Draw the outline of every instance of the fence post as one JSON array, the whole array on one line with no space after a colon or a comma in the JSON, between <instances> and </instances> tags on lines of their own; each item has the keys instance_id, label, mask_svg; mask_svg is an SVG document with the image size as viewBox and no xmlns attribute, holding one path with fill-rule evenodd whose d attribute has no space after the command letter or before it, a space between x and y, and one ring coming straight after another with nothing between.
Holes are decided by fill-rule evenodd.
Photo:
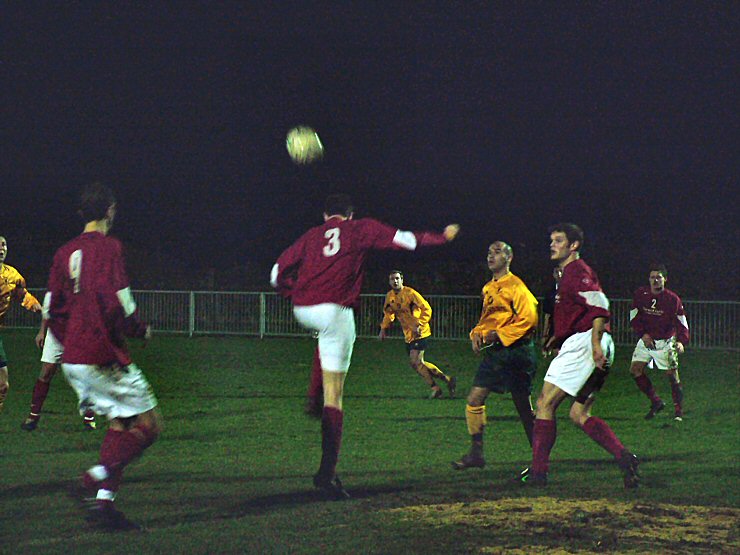
<instances>
[{"instance_id":1,"label":"fence post","mask_svg":"<svg viewBox=\"0 0 740 555\"><path fill-rule=\"evenodd\" d=\"M259 334L260 340L264 338L266 326L266 297L264 292L260 292L260 306L259 329Z\"/></svg>"},{"instance_id":2,"label":"fence post","mask_svg":"<svg viewBox=\"0 0 740 555\"><path fill-rule=\"evenodd\" d=\"M192 291L190 291L189 296L189 337L193 338L192 337L194 333L195 323L195 293Z\"/></svg>"}]
</instances>

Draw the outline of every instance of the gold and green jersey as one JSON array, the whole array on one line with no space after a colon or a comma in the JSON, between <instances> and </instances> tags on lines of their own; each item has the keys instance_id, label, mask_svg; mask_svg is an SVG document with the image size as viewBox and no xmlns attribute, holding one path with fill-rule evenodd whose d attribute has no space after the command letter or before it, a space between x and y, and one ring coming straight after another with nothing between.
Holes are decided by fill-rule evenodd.
<instances>
[{"instance_id":1,"label":"gold and green jersey","mask_svg":"<svg viewBox=\"0 0 740 555\"><path fill-rule=\"evenodd\" d=\"M429 323L432 313L431 305L416 291L410 287L405 286L398 292L392 290L387 293L384 305L384 317L380 327L385 330L397 319L400 323L407 343L431 336Z\"/></svg>"},{"instance_id":2,"label":"gold and green jersey","mask_svg":"<svg viewBox=\"0 0 740 555\"><path fill-rule=\"evenodd\" d=\"M3 263L0 269L0 325L3 321L13 299L20 300L23 307L29 310L39 301L26 290L26 285L25 280L19 272L13 267Z\"/></svg>"},{"instance_id":3,"label":"gold and green jersey","mask_svg":"<svg viewBox=\"0 0 740 555\"><path fill-rule=\"evenodd\" d=\"M534 330L538 323L537 301L522 280L510 272L498 279L493 279L484 285L482 290L483 300L483 307L479 322L470 332L471 340L474 333L479 333L485 338L491 331L495 331L505 347L529 334Z\"/></svg>"}]
</instances>

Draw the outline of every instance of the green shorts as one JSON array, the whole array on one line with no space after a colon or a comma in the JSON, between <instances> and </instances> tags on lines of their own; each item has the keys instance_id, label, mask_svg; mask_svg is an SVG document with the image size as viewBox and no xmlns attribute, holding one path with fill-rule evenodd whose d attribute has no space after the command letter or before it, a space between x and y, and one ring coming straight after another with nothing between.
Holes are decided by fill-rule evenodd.
<instances>
[{"instance_id":1,"label":"green shorts","mask_svg":"<svg viewBox=\"0 0 740 555\"><path fill-rule=\"evenodd\" d=\"M7 356L4 350L3 341L2 343L2 339L0 336L0 368L7 366Z\"/></svg>"},{"instance_id":2,"label":"green shorts","mask_svg":"<svg viewBox=\"0 0 740 555\"><path fill-rule=\"evenodd\" d=\"M485 351L483 359L474 378L473 385L491 390L496 393L514 392L531 394L534 379L536 371L536 353L532 339L518 341L508 347L490 348Z\"/></svg>"}]
</instances>

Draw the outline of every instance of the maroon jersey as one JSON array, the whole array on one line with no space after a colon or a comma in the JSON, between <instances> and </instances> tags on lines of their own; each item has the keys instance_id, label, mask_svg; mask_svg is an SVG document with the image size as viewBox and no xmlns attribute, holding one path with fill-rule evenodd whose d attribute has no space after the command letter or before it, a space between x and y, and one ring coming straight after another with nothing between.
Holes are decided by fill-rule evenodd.
<instances>
[{"instance_id":1,"label":"maroon jersey","mask_svg":"<svg viewBox=\"0 0 740 555\"><path fill-rule=\"evenodd\" d=\"M62 342L64 348L62 362L78 364L105 365L116 363L126 365L131 363L124 337L144 337L147 326L139 321L124 267L121 242L98 232L86 232L61 247L54 256L44 308L53 334Z\"/></svg>"},{"instance_id":2,"label":"maroon jersey","mask_svg":"<svg viewBox=\"0 0 740 555\"><path fill-rule=\"evenodd\" d=\"M650 287L640 287L634 294L630 312L630 322L633 329L639 338L648 333L653 340L667 339L674 337L683 344L687 344L689 340L689 328L681 298L671 290L665 289L657 294L653 294Z\"/></svg>"},{"instance_id":3,"label":"maroon jersey","mask_svg":"<svg viewBox=\"0 0 740 555\"><path fill-rule=\"evenodd\" d=\"M357 307L364 274L364 265L367 253L371 250L390 249L414 250L418 246L440 245L447 241L440 233L402 231L373 219L344 220L334 217L308 231L281 254L272 270L271 283L285 296L291 298L294 305L307 306L325 303L332 303L347 307Z\"/></svg>"},{"instance_id":4,"label":"maroon jersey","mask_svg":"<svg viewBox=\"0 0 740 555\"><path fill-rule=\"evenodd\" d=\"M582 260L578 259L565 266L555 299L554 312L553 316L556 340L559 345L573 334L591 330L594 319L599 317L610 318L609 302L601 288L596 273Z\"/></svg>"}]
</instances>

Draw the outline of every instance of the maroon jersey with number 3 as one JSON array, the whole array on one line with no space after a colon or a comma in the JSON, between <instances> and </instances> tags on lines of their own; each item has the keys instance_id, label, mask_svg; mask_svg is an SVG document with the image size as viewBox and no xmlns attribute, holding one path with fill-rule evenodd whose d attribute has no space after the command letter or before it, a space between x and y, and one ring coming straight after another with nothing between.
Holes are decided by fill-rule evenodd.
<instances>
[{"instance_id":1,"label":"maroon jersey with number 3","mask_svg":"<svg viewBox=\"0 0 740 555\"><path fill-rule=\"evenodd\" d=\"M48 290L44 303L44 311L53 334L62 342L64 349L62 361L75 364L105 365L116 363L126 365L131 363L124 337L144 337L147 326L138 319L125 270L121 243L116 239L97 232L85 232L61 247L55 254L49 280Z\"/></svg>"},{"instance_id":2,"label":"maroon jersey with number 3","mask_svg":"<svg viewBox=\"0 0 740 555\"><path fill-rule=\"evenodd\" d=\"M367 253L371 250L392 249L415 250L417 246L442 245L447 241L441 233L403 231L370 218L352 219L331 218L322 224L309 230L280 255L272 271L271 282L283 295L291 298L294 305L309 306L324 303L332 303L347 307L357 307L364 274L364 265Z\"/></svg>"}]
</instances>

